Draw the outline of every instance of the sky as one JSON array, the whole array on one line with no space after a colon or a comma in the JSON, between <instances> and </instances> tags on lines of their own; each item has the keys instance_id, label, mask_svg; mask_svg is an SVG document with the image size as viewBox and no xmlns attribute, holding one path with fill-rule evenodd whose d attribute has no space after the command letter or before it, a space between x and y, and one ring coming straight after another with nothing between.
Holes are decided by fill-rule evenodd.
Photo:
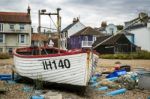
<instances>
[{"instance_id":1,"label":"sky","mask_svg":"<svg viewBox=\"0 0 150 99\"><path fill-rule=\"evenodd\" d=\"M61 8L60 14L62 18L62 23L61 21L62 27L62 29L66 27L68 25L72 23L73 18L79 17L80 21L86 26L96 27L100 27L102 21L106 21L108 23L106 24L112 23L118 25L116 24L120 24L123 25L125 21L128 21L133 19L137 17L139 12L145 12L149 14L150 16L150 0L0 0L0 11L4 11L5 12L9 11L16 12L26 12L27 10L28 5L29 5L31 9L31 13L32 25L35 32L38 25L38 10L42 9L46 9L48 14L49 12L53 13L56 13L56 8ZM52 16L51 18L48 16L42 16L42 26L45 27L55 28L54 23L53 25L52 19L55 23L56 19L56 16Z\"/></svg>"}]
</instances>

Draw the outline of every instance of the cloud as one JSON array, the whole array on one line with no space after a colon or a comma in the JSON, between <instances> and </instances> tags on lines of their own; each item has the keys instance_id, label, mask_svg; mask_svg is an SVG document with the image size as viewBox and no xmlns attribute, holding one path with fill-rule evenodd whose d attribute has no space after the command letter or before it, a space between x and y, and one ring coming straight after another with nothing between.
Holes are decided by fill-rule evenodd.
<instances>
[{"instance_id":1,"label":"cloud","mask_svg":"<svg viewBox=\"0 0 150 99\"><path fill-rule=\"evenodd\" d=\"M18 0L20 1L16 0L0 0L0 7L1 11L16 11L16 12L20 11L24 11L25 10L24 7L28 8L27 7L28 4L26 0Z\"/></svg>"},{"instance_id":2,"label":"cloud","mask_svg":"<svg viewBox=\"0 0 150 99\"><path fill-rule=\"evenodd\" d=\"M76 17L80 17L80 21L87 26L98 27L102 21L106 21L109 23L120 24L124 24L124 21L127 21L132 19L138 16L138 13L142 11L146 12L150 14L150 0L42 0L44 1L38 0L1 0L0 7L1 11L21 11L26 12L26 11L28 4L31 6L32 23L33 27L37 27L38 25L38 10L41 9L47 9L47 12L56 12L56 8L60 7L62 10L61 9L60 14L62 17L62 28L63 28L71 23L73 18ZM52 22L48 16L42 16L42 25L45 26L49 27L52 26ZM56 17L52 17L54 21L56 21Z\"/></svg>"}]
</instances>

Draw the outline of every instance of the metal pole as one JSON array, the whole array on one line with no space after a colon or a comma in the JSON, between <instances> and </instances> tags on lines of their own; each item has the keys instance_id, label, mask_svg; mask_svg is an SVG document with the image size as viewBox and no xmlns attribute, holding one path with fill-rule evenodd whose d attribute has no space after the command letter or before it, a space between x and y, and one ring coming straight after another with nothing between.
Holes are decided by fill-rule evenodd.
<instances>
[{"instance_id":1,"label":"metal pole","mask_svg":"<svg viewBox=\"0 0 150 99\"><path fill-rule=\"evenodd\" d=\"M61 30L61 15L59 18L59 24L60 36L60 44L61 48L63 48L62 44L62 40L61 37L62 39Z\"/></svg>"},{"instance_id":2,"label":"metal pole","mask_svg":"<svg viewBox=\"0 0 150 99\"><path fill-rule=\"evenodd\" d=\"M39 18L38 22L39 20L38 32L41 33L41 21L40 10L38 12L38 16L39 17L38 20Z\"/></svg>"},{"instance_id":3,"label":"metal pole","mask_svg":"<svg viewBox=\"0 0 150 99\"><path fill-rule=\"evenodd\" d=\"M58 8L57 9L57 26L58 38L58 42L59 54L60 52L60 37L61 39L60 35L61 37L60 32L60 18L59 11L62 9Z\"/></svg>"},{"instance_id":4,"label":"metal pole","mask_svg":"<svg viewBox=\"0 0 150 99\"><path fill-rule=\"evenodd\" d=\"M41 33L41 18L40 14L41 14L39 9L38 13L39 21L38 32ZM41 48L40 50L41 45L41 41L40 39L38 43L39 43L38 47L39 45L38 49L39 47L39 55L41 55Z\"/></svg>"}]
</instances>

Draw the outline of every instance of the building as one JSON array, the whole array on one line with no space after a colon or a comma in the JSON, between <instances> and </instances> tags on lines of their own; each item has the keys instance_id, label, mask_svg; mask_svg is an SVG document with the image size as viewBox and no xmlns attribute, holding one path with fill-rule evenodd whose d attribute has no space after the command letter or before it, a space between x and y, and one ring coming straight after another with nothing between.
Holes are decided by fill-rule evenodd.
<instances>
[{"instance_id":1,"label":"building","mask_svg":"<svg viewBox=\"0 0 150 99\"><path fill-rule=\"evenodd\" d=\"M108 24L105 29L108 36L109 35L113 35L117 33L117 27L113 24Z\"/></svg>"},{"instance_id":2,"label":"building","mask_svg":"<svg viewBox=\"0 0 150 99\"><path fill-rule=\"evenodd\" d=\"M47 46L52 47L58 47L58 42L57 44L58 40L58 36L55 34L54 33L50 34L44 34L36 33L32 33L31 40L31 45L34 46L41 47L39 46L44 47L42 46L49 47Z\"/></svg>"},{"instance_id":3,"label":"building","mask_svg":"<svg viewBox=\"0 0 150 99\"><path fill-rule=\"evenodd\" d=\"M139 19L137 18L136 18L130 21L126 22L125 21L125 25L126 31L127 31L133 34L134 34L134 44L140 47L141 47L142 50L145 50L150 51L150 43L149 45L150 39L150 17L148 17L148 18L145 22L141 21L135 22ZM133 24L134 23L136 24ZM134 25L131 25L132 24Z\"/></svg>"},{"instance_id":4,"label":"building","mask_svg":"<svg viewBox=\"0 0 150 99\"><path fill-rule=\"evenodd\" d=\"M73 35L84 28L85 28L85 25L82 24L78 18L74 18L72 23L62 30L62 41L61 39L62 43L62 49L67 49L67 39L70 38L71 35Z\"/></svg>"},{"instance_id":5,"label":"building","mask_svg":"<svg viewBox=\"0 0 150 99\"><path fill-rule=\"evenodd\" d=\"M131 43L136 44L134 42L135 38L134 40L134 34L124 30L124 31L121 32L125 34L125 35Z\"/></svg>"},{"instance_id":6,"label":"building","mask_svg":"<svg viewBox=\"0 0 150 99\"><path fill-rule=\"evenodd\" d=\"M32 33L31 38L31 44L32 46L36 46L40 47L41 46L47 46L48 45L48 41L49 39L47 35L45 34L36 33Z\"/></svg>"},{"instance_id":7,"label":"building","mask_svg":"<svg viewBox=\"0 0 150 99\"><path fill-rule=\"evenodd\" d=\"M30 11L30 7L28 7L27 12L0 12L0 52L7 52L12 53L12 50L16 48L30 46L31 44L31 24Z\"/></svg>"},{"instance_id":8,"label":"building","mask_svg":"<svg viewBox=\"0 0 150 99\"><path fill-rule=\"evenodd\" d=\"M91 48L93 43L95 42L97 37L104 35L98 31L97 31L94 29L90 27L86 27L83 29L71 36L70 37L68 40L68 49L84 48Z\"/></svg>"},{"instance_id":9,"label":"building","mask_svg":"<svg viewBox=\"0 0 150 99\"><path fill-rule=\"evenodd\" d=\"M101 24L101 27L97 28L94 29L97 30L106 35L112 35L116 34L118 30L116 25L112 24L108 24L107 26L107 24L104 20Z\"/></svg>"},{"instance_id":10,"label":"building","mask_svg":"<svg viewBox=\"0 0 150 99\"><path fill-rule=\"evenodd\" d=\"M94 47L92 48L101 54L111 54L120 53L124 53L135 52L136 50L136 45L135 45L129 41L127 37L126 37L124 33L118 33L118 34L110 36L106 36L98 37L97 39L92 46Z\"/></svg>"}]
</instances>

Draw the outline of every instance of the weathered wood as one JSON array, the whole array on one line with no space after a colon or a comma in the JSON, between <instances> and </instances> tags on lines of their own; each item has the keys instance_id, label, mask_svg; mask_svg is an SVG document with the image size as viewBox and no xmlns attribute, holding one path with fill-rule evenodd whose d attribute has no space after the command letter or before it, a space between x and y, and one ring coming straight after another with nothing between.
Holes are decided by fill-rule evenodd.
<instances>
[{"instance_id":1,"label":"weathered wood","mask_svg":"<svg viewBox=\"0 0 150 99\"><path fill-rule=\"evenodd\" d=\"M87 53L80 53L76 54L66 55L54 57L28 58L24 58L16 56L14 56L14 62L16 70L17 73L22 76L28 77L32 79L41 79L44 81L60 83L76 85L83 86L87 86L89 80L93 69L92 64L91 53L88 55L90 55L88 59L87 58ZM94 55L95 61L98 57L97 55Z\"/></svg>"}]
</instances>

